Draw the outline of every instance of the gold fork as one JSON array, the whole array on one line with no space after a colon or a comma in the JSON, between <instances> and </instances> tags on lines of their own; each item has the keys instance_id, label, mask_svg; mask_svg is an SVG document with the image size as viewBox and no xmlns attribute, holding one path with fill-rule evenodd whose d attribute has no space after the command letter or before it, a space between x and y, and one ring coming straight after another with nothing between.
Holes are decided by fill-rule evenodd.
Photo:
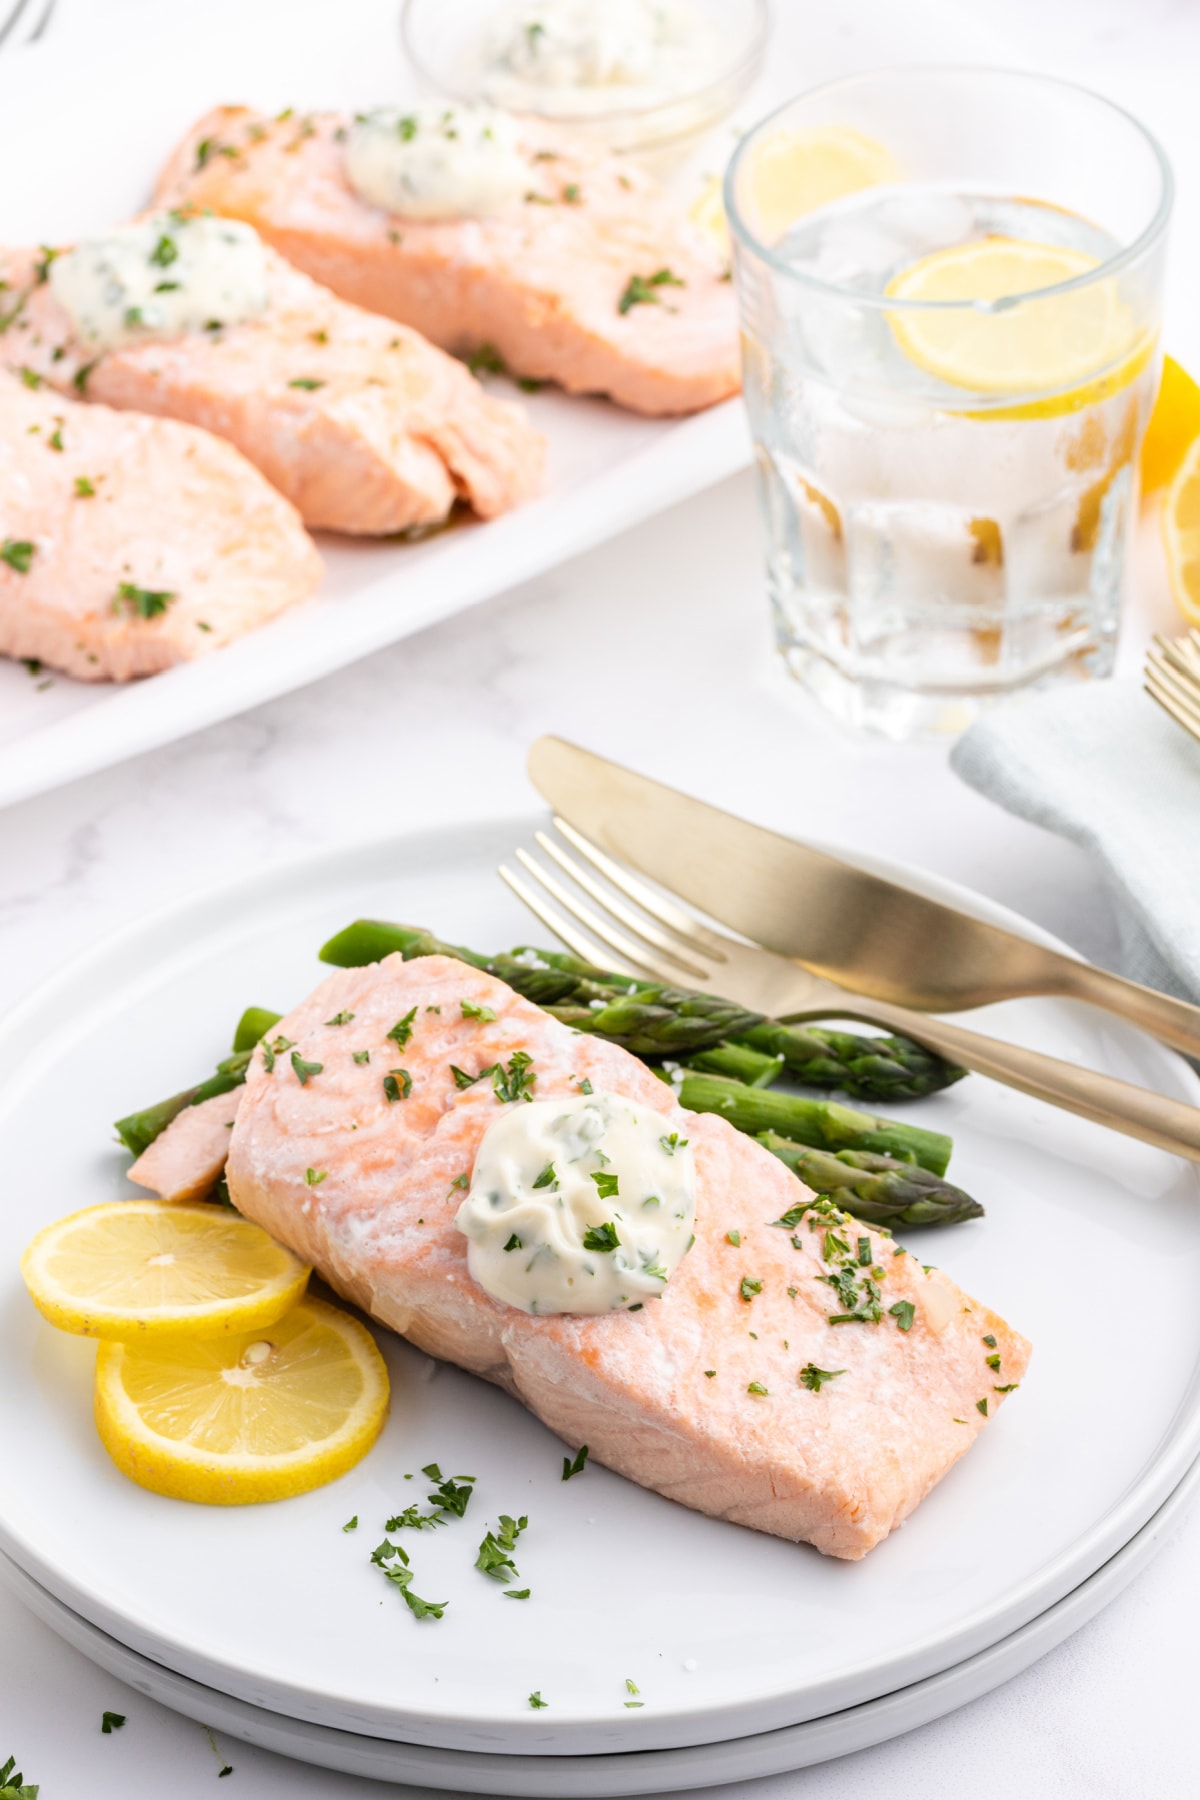
<instances>
[{"instance_id":1,"label":"gold fork","mask_svg":"<svg viewBox=\"0 0 1200 1800\"><path fill-rule=\"evenodd\" d=\"M1188 733L1200 741L1200 631L1192 628L1184 638L1171 640L1158 635L1147 653L1144 674L1145 691Z\"/></svg>"},{"instance_id":2,"label":"gold fork","mask_svg":"<svg viewBox=\"0 0 1200 1800\"><path fill-rule=\"evenodd\" d=\"M673 898L646 885L563 820L554 819L559 838L538 831L535 842L552 868L519 847L515 856L529 881L503 863L497 871L513 892L573 954L614 972L709 992L778 1018L855 1019L904 1035L959 1064L1037 1098L1191 1160L1200 1161L1200 1109L1107 1076L888 1002L853 994L814 975L793 961L707 925ZM584 861L577 861L558 839L564 839Z\"/></svg>"}]
</instances>

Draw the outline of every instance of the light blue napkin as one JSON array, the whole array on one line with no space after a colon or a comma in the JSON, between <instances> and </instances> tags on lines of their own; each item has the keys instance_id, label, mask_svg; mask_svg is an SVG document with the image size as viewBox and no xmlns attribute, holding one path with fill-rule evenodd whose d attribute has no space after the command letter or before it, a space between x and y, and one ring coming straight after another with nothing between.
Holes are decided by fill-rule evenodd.
<instances>
[{"instance_id":1,"label":"light blue napkin","mask_svg":"<svg viewBox=\"0 0 1200 1800\"><path fill-rule=\"evenodd\" d=\"M1200 745L1168 718L1134 681L1090 683L1043 692L1000 704L983 716L958 743L951 756L952 767L970 785L1019 816L1068 837L1090 852L1116 900L1121 938L1122 974L1185 999L1200 1000Z\"/></svg>"}]
</instances>

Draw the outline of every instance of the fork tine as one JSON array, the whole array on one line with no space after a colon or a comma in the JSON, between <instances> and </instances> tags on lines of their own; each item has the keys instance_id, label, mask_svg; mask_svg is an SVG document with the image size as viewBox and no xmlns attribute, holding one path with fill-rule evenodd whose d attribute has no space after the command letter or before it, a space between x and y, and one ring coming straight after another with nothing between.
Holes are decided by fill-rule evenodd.
<instances>
[{"instance_id":1,"label":"fork tine","mask_svg":"<svg viewBox=\"0 0 1200 1800\"><path fill-rule=\"evenodd\" d=\"M688 944L722 961L728 960L718 934L703 926L688 912L651 889L609 857L565 820L556 815L553 821L555 827L609 882Z\"/></svg>"},{"instance_id":2,"label":"fork tine","mask_svg":"<svg viewBox=\"0 0 1200 1800\"><path fill-rule=\"evenodd\" d=\"M620 962L599 958L596 945L586 938L507 866L501 863L497 871L501 879L522 902L572 953L584 961L598 966L602 963L613 972L637 978L633 968L621 967Z\"/></svg>"},{"instance_id":3,"label":"fork tine","mask_svg":"<svg viewBox=\"0 0 1200 1800\"><path fill-rule=\"evenodd\" d=\"M658 980L677 982L682 974L695 972L668 966L668 960L661 954L657 956L612 927L589 907L577 899L523 849L517 849L516 856L523 868L560 904L571 918L575 919L604 944L612 948L629 963Z\"/></svg>"},{"instance_id":4,"label":"fork tine","mask_svg":"<svg viewBox=\"0 0 1200 1800\"><path fill-rule=\"evenodd\" d=\"M1187 712L1196 714L1200 721L1200 686L1187 675L1180 675L1173 663L1168 663L1152 652L1147 657L1146 676L1169 694Z\"/></svg>"},{"instance_id":5,"label":"fork tine","mask_svg":"<svg viewBox=\"0 0 1200 1800\"><path fill-rule=\"evenodd\" d=\"M636 936L651 946L669 955L685 970L693 976L703 979L708 973L706 968L690 959L679 944L664 931L607 892L577 863L562 850L546 833L540 831L534 834L536 843L579 887Z\"/></svg>"},{"instance_id":6,"label":"fork tine","mask_svg":"<svg viewBox=\"0 0 1200 1800\"><path fill-rule=\"evenodd\" d=\"M1164 684L1157 679L1154 671L1148 667L1145 680L1145 691L1175 722L1200 742L1200 707L1193 711L1185 707Z\"/></svg>"}]
</instances>

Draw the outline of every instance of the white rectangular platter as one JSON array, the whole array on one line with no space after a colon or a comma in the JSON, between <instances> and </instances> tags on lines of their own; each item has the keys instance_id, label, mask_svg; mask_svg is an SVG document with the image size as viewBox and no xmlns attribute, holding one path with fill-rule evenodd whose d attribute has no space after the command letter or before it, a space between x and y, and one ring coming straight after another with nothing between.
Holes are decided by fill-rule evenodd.
<instances>
[{"instance_id":1,"label":"white rectangular platter","mask_svg":"<svg viewBox=\"0 0 1200 1800\"><path fill-rule=\"evenodd\" d=\"M208 658L123 688L82 684L0 660L0 805L13 803L198 730L311 682L528 579L746 466L751 449L740 401L681 422L639 419L606 403L549 393L529 397L529 411L551 443L547 489L535 503L489 524L468 524L416 543L322 540L328 573L317 601ZM202 29L191 8L149 8L114 0L98 15L68 8L59 38L0 58L0 162L22 176L0 185L0 244L63 242L128 216L143 205L162 157L191 120L217 102L362 107L411 90L398 33L399 0L341 0L338 6L259 0L253 7L216 0L204 8ZM921 0L901 15L876 0L847 0L832 13L780 0L766 76L741 111L743 126L790 93L874 62L975 58L993 51L992 41L942 0ZM721 133L713 146L713 170L720 168L732 140Z\"/></svg>"}]
</instances>

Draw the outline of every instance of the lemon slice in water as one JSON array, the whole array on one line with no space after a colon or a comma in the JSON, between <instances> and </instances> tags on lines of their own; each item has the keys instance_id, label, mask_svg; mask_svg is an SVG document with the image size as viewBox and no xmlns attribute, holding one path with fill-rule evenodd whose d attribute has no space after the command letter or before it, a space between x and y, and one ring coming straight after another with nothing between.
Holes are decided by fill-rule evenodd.
<instances>
[{"instance_id":1,"label":"lemon slice in water","mask_svg":"<svg viewBox=\"0 0 1200 1800\"><path fill-rule=\"evenodd\" d=\"M169 1497L211 1504L247 1504L291 1497L332 1481L355 1465L373 1445L388 1415L389 1386L385 1364L369 1332L347 1313L309 1296L273 1326L210 1340L180 1339L170 1343L101 1344L95 1378L95 1417L100 1436L117 1467L139 1485Z\"/></svg>"},{"instance_id":2,"label":"lemon slice in water","mask_svg":"<svg viewBox=\"0 0 1200 1800\"><path fill-rule=\"evenodd\" d=\"M76 1334L107 1339L160 1339L182 1335L206 1337L271 1325L303 1295L310 1273L308 1266L259 1227L221 1206L135 1200L98 1205L67 1217L39 1233L22 1256L22 1273L37 1309L56 1327Z\"/></svg>"},{"instance_id":3,"label":"lemon slice in water","mask_svg":"<svg viewBox=\"0 0 1200 1800\"><path fill-rule=\"evenodd\" d=\"M897 344L914 364L945 383L983 395L1047 394L1021 408L1022 414L1051 413L1087 404L1126 384L1145 364L1152 350L1151 341L1136 342L1132 311L1121 298L1116 280L1109 278L1079 288L1026 300L1005 309L959 307L889 314ZM1097 259L1079 249L991 235L930 254L899 272L886 287L888 297L908 302L993 302L1070 282L1097 269Z\"/></svg>"},{"instance_id":4,"label":"lemon slice in water","mask_svg":"<svg viewBox=\"0 0 1200 1800\"><path fill-rule=\"evenodd\" d=\"M1173 594L1184 616L1194 625L1200 625L1200 437L1189 448L1167 494L1163 516L1164 543Z\"/></svg>"},{"instance_id":5,"label":"lemon slice in water","mask_svg":"<svg viewBox=\"0 0 1200 1800\"><path fill-rule=\"evenodd\" d=\"M763 138L752 151L741 181L747 223L766 243L774 243L797 220L843 197L898 178L893 157L885 146L850 127L825 126L795 130L782 127ZM719 178L714 180L692 209L692 218L718 242L725 225Z\"/></svg>"}]
</instances>

